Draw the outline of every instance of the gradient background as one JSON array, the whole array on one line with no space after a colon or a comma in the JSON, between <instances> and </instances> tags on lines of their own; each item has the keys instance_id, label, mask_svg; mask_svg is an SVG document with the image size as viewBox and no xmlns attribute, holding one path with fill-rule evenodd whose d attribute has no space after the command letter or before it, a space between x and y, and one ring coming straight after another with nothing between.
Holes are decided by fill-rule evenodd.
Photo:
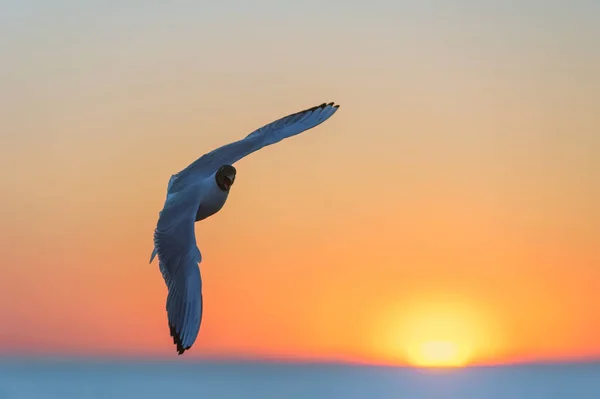
<instances>
[{"instance_id":1,"label":"gradient background","mask_svg":"<svg viewBox=\"0 0 600 399\"><path fill-rule=\"evenodd\" d=\"M308 1L301 3L273 1L169 2L100 2L7 0L0 5L0 259L0 353L175 357L164 310L166 289L156 265L148 265L154 229L169 177L205 152L236 139L277 118L326 101L342 104L336 116L318 128L263 150L237 163L238 178L224 210L196 227L203 258L205 312L199 337L188 357L274 357L403 363L412 344L409 332L424 324L434 329L458 329L455 335L472 346L472 360L485 363L599 357L600 345L600 1L549 1Z\"/></svg>"}]
</instances>

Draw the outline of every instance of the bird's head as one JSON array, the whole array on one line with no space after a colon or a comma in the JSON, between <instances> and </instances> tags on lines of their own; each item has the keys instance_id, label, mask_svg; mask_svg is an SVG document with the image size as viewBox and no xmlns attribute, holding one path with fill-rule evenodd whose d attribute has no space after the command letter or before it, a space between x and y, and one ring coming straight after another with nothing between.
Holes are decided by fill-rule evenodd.
<instances>
[{"instance_id":1,"label":"bird's head","mask_svg":"<svg viewBox=\"0 0 600 399\"><path fill-rule=\"evenodd\" d=\"M231 165L222 165L218 170L215 176L216 182L219 188L227 193L229 191L235 180L236 174L236 169Z\"/></svg>"}]
</instances>

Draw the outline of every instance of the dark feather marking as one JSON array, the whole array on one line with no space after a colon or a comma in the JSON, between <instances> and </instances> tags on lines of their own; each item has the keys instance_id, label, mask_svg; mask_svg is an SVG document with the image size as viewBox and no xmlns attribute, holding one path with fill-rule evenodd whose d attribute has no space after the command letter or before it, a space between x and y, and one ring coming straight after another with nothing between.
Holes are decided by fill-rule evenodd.
<instances>
[{"instance_id":1,"label":"dark feather marking","mask_svg":"<svg viewBox=\"0 0 600 399\"><path fill-rule=\"evenodd\" d=\"M173 342L176 346L177 351L179 355L183 354L185 351L190 349L190 347L183 347L181 338L180 336L173 325L169 324L170 332L170 334L173 338Z\"/></svg>"}]
</instances>

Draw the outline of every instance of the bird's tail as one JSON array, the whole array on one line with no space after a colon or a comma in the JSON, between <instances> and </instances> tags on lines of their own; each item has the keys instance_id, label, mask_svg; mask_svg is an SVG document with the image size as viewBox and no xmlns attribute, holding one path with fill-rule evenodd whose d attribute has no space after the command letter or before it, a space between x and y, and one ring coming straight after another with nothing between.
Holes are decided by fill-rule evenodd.
<instances>
[{"instance_id":1,"label":"bird's tail","mask_svg":"<svg viewBox=\"0 0 600 399\"><path fill-rule=\"evenodd\" d=\"M151 258L150 259L150 263L149 261L150 265L157 254L156 248L154 248L152 252Z\"/></svg>"}]
</instances>

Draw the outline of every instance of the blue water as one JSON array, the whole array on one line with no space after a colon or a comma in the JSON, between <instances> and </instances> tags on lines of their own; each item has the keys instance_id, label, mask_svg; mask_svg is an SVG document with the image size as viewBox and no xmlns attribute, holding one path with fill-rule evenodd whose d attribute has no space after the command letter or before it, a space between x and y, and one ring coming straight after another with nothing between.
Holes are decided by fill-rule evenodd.
<instances>
[{"instance_id":1,"label":"blue water","mask_svg":"<svg viewBox=\"0 0 600 399\"><path fill-rule=\"evenodd\" d=\"M560 365L537 365L476 368L431 371L410 369L335 365L251 364L220 364L177 362L41 361L0 359L0 399L67 398L80 399L115 398L149 399L188 398L232 399L241 398L259 399L334 398L346 399L357 398L373 399L382 398L428 399L432 398L489 399L504 398L552 399L557 398L574 399L581 398L600 399L600 364Z\"/></svg>"}]
</instances>

